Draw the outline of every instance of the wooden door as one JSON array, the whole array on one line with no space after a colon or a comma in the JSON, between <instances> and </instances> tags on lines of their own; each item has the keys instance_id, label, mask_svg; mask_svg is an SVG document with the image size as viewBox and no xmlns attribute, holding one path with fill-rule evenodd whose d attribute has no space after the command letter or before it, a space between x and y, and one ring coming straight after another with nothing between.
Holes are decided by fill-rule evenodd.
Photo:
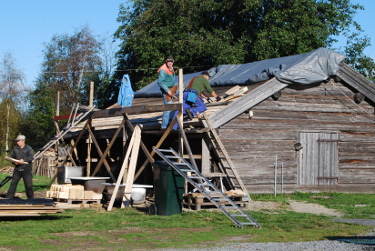
<instances>
[{"instance_id":1,"label":"wooden door","mask_svg":"<svg viewBox=\"0 0 375 251\"><path fill-rule=\"evenodd\" d=\"M333 185L337 184L338 178L338 132L300 132L299 137L299 141L303 148L298 153L298 185Z\"/></svg>"}]
</instances>

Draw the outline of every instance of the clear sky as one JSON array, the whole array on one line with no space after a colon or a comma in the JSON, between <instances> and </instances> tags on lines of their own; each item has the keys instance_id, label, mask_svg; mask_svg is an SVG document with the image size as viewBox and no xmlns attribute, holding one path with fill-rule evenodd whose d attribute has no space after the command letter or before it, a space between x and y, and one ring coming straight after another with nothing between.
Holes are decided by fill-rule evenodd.
<instances>
[{"instance_id":1,"label":"clear sky","mask_svg":"<svg viewBox=\"0 0 375 251\"><path fill-rule=\"evenodd\" d=\"M94 35L107 36L111 36L119 26L116 20L119 12L119 7L121 3L126 3L126 0L0 0L0 59L3 59L5 52L11 52L16 61L17 68L23 71L26 77L27 85L33 87L33 82L39 74L43 57L44 44L49 44L53 35L73 35L75 31L87 25Z\"/></svg>"},{"instance_id":2,"label":"clear sky","mask_svg":"<svg viewBox=\"0 0 375 251\"><path fill-rule=\"evenodd\" d=\"M53 35L59 35L66 34L73 35L75 30L87 25L95 35L105 36L106 35L110 36L115 32L119 25L116 20L118 16L119 7L121 3L126 3L126 0L20 0L0 0L0 59L2 59L5 52L11 52L16 60L17 68L22 70L26 76L27 84L32 87L35 79L39 73L41 64L43 60L43 54L44 44L49 43ZM367 55L375 59L375 26L373 23L373 17L375 13L375 0L352 0L352 3L359 3L365 6L365 10L360 12L355 16L355 20L359 22L367 35L371 38L373 46L370 47L365 51Z\"/></svg>"}]
</instances>

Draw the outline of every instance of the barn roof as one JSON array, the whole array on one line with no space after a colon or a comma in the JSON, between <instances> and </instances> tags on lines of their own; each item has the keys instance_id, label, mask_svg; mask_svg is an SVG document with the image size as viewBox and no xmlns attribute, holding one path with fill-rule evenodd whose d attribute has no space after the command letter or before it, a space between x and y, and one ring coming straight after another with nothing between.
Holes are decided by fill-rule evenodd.
<instances>
[{"instance_id":1,"label":"barn roof","mask_svg":"<svg viewBox=\"0 0 375 251\"><path fill-rule=\"evenodd\" d=\"M323 81L332 76L336 75L345 56L341 54L325 48L320 48L311 52L303 54L278 58L243 64L237 64L219 65L208 70L211 76L209 81L212 86L220 86L249 85L249 84L268 80L274 77L280 82L288 84L294 83L301 84L309 84ZM157 79L145 87L135 93L135 97L161 96L160 90L157 84ZM200 72L189 74L185 74L183 78L184 80L184 86L186 86L192 78L200 74Z\"/></svg>"},{"instance_id":2,"label":"barn roof","mask_svg":"<svg viewBox=\"0 0 375 251\"><path fill-rule=\"evenodd\" d=\"M243 113L292 84L296 84L307 85L315 83L319 84L334 77L341 81L354 91L362 95L375 105L375 85L370 81L350 67L342 62L346 56L322 47L309 53L298 55L267 60L245 64L235 65L222 65L208 69L212 76L210 79L211 86L216 86L215 90L222 89L220 92L229 86L243 85L253 87L242 95L228 102L207 105L207 112L214 128L218 128ZM151 98L161 96L160 90L155 80L147 86L136 92L133 102L134 107L128 107L122 108L116 104L106 110L94 112L93 117L93 126L102 130L110 129L121 122L122 114L129 114L129 119L135 123L141 123L155 129L160 128L161 112L149 113L151 112L144 113L140 111L133 113L131 109L148 109L158 105L162 105L162 99L158 98ZM184 75L184 86L186 86L192 78L200 74L200 72Z\"/></svg>"}]
</instances>

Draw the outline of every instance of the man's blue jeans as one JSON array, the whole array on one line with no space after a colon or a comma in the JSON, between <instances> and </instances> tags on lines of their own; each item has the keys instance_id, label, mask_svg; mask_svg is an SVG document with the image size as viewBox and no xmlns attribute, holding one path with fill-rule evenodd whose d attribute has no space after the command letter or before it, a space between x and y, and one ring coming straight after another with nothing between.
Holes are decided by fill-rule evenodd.
<instances>
[{"instance_id":1,"label":"man's blue jeans","mask_svg":"<svg viewBox=\"0 0 375 251\"><path fill-rule=\"evenodd\" d=\"M169 124L171 119L172 119L173 113L170 111L164 111L163 114L162 118L162 122L161 129L165 129L167 128ZM163 92L163 96L164 104L172 104L172 99L171 101L167 101L166 96L168 94L164 93Z\"/></svg>"}]
</instances>

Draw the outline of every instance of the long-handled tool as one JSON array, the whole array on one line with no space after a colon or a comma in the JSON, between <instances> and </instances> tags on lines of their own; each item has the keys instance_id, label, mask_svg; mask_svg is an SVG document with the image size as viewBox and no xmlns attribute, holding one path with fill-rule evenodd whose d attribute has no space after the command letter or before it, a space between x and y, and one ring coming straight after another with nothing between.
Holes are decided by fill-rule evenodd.
<instances>
[{"instance_id":1,"label":"long-handled tool","mask_svg":"<svg viewBox=\"0 0 375 251\"><path fill-rule=\"evenodd\" d=\"M4 180L0 182L0 188L6 184L6 183L12 179L12 176L7 176Z\"/></svg>"}]
</instances>

